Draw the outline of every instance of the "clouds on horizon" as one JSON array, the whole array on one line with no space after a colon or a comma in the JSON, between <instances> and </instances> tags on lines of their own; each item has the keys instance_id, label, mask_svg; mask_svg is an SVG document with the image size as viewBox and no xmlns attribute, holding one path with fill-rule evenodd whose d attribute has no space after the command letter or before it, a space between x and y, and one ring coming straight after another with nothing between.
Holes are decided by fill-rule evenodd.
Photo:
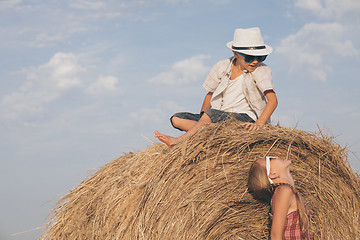
<instances>
[{"instance_id":1,"label":"clouds on horizon","mask_svg":"<svg viewBox=\"0 0 360 240\"><path fill-rule=\"evenodd\" d=\"M110 92L118 91L118 79L113 76L100 76L96 79L89 78L89 73L93 67L83 65L80 61L80 57L73 53L67 53L59 52L54 54L48 62L37 67L33 67L22 70L20 75L26 76L16 91L3 96L0 101L1 110L0 111L0 120L13 120L18 118L30 116L34 114L39 114L43 109L44 104L55 100L59 98L68 91L76 88L81 93L85 93L93 95L102 94Z\"/></svg>"},{"instance_id":2,"label":"clouds on horizon","mask_svg":"<svg viewBox=\"0 0 360 240\"><path fill-rule=\"evenodd\" d=\"M336 1L328 0L296 0L293 6L298 9L312 15L316 18L310 22L305 23L298 31L283 38L275 51L287 59L287 64L290 72L294 75L301 75L308 79L315 81L326 82L329 75L336 69L339 62L350 57L359 59L359 46L355 46L352 33L360 31L358 23L360 22L360 2L355 0ZM357 21L347 21L348 15L353 15Z\"/></svg>"},{"instance_id":3,"label":"clouds on horizon","mask_svg":"<svg viewBox=\"0 0 360 240\"><path fill-rule=\"evenodd\" d=\"M303 73L305 68L307 72L306 77L311 80L325 82L328 76L328 74L335 70L336 61L329 61L332 55L333 59L359 56L359 51L354 46L353 42L346 38L346 29L340 23L308 23L301 28L297 33L288 36L281 40L280 46L276 48L277 52L283 55L288 61L288 66L290 66L290 71L296 74Z\"/></svg>"},{"instance_id":4,"label":"clouds on horizon","mask_svg":"<svg viewBox=\"0 0 360 240\"><path fill-rule=\"evenodd\" d=\"M345 14L350 13L355 14L355 15L360 13L360 2L355 0L344 0L340 1L326 0L296 0L294 4L295 7L309 11L316 16L322 18L337 19L343 18Z\"/></svg>"}]
</instances>

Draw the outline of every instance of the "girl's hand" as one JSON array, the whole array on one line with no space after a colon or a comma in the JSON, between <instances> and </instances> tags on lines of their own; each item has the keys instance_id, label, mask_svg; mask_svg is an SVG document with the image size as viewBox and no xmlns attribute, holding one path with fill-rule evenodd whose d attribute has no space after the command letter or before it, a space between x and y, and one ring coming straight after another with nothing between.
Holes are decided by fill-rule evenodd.
<instances>
[{"instance_id":1,"label":"girl's hand","mask_svg":"<svg viewBox=\"0 0 360 240\"><path fill-rule=\"evenodd\" d=\"M255 131L260 129L263 125L255 123L246 123L245 128L246 130L251 131Z\"/></svg>"}]
</instances>

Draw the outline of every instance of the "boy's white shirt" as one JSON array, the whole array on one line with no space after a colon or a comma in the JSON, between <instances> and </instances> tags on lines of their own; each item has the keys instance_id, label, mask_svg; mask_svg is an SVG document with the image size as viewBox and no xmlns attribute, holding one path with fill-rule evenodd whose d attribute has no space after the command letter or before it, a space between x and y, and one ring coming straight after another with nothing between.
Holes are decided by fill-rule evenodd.
<instances>
[{"instance_id":1,"label":"boy's white shirt","mask_svg":"<svg viewBox=\"0 0 360 240\"><path fill-rule=\"evenodd\" d=\"M221 110L227 112L241 113L245 113L253 119L257 118L255 112L246 101L243 89L244 74L243 74L238 77L237 78L230 81L229 82L227 87L222 93L222 104L219 110Z\"/></svg>"},{"instance_id":2,"label":"boy's white shirt","mask_svg":"<svg viewBox=\"0 0 360 240\"><path fill-rule=\"evenodd\" d=\"M244 71L243 76L243 90L242 90L246 100L251 108L257 115L255 121L260 116L263 111L265 107L267 102L265 97L263 93L267 90L274 90L272 79L272 73L270 68L266 64L261 63L252 73ZM208 75L203 85L206 90L213 93L210 103L211 103L212 108L220 110L223 104L223 93L228 86L230 79L232 66L234 58L233 56L232 58L226 59L216 63ZM269 118L268 122L271 120Z\"/></svg>"}]
</instances>

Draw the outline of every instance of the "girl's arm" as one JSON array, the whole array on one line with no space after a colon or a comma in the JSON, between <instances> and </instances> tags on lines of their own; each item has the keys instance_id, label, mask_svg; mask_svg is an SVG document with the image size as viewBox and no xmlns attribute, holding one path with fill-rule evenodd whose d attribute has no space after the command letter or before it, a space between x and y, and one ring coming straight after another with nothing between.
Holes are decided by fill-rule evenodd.
<instances>
[{"instance_id":1,"label":"girl's arm","mask_svg":"<svg viewBox=\"0 0 360 240\"><path fill-rule=\"evenodd\" d=\"M291 204L291 201L293 193L291 188L284 186L280 186L277 190L275 196L273 197L272 210L273 218L272 216L271 236L271 240L280 240L282 239L285 227L287 214Z\"/></svg>"},{"instance_id":2,"label":"girl's arm","mask_svg":"<svg viewBox=\"0 0 360 240\"><path fill-rule=\"evenodd\" d=\"M205 97L203 103L201 110L202 111L206 110L211 108L210 100L211 100L213 93L214 92L208 92Z\"/></svg>"},{"instance_id":3,"label":"girl's arm","mask_svg":"<svg viewBox=\"0 0 360 240\"><path fill-rule=\"evenodd\" d=\"M250 131L259 129L259 127L263 126L270 117L276 108L278 104L277 98L275 92L272 90L268 90L264 92L264 94L267 99L267 103L264 110L260 116L253 125L250 123L246 125L246 129Z\"/></svg>"}]
</instances>

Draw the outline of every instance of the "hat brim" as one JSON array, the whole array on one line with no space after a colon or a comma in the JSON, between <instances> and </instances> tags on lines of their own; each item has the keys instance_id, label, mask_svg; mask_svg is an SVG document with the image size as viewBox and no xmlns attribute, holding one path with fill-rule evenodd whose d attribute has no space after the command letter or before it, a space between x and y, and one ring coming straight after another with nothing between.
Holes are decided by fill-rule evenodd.
<instances>
[{"instance_id":1,"label":"hat brim","mask_svg":"<svg viewBox=\"0 0 360 240\"><path fill-rule=\"evenodd\" d=\"M233 49L233 41L227 43L227 47L233 51L239 52L248 55L256 56L260 56L269 55L273 50L271 46L265 44L265 48L264 49L250 50L237 50Z\"/></svg>"}]
</instances>

